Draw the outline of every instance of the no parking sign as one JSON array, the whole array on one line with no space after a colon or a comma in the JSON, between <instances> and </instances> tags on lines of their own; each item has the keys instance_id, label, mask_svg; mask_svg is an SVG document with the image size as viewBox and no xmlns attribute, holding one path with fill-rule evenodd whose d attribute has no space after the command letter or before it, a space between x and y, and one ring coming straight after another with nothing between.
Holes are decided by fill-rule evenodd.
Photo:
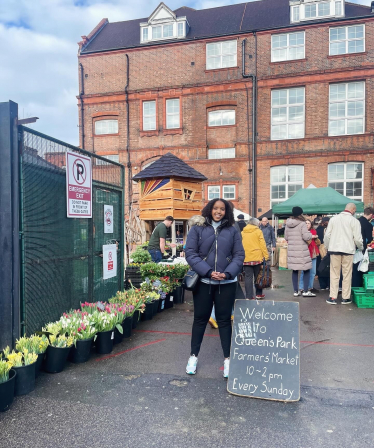
<instances>
[{"instance_id":1,"label":"no parking sign","mask_svg":"<svg viewBox=\"0 0 374 448\"><path fill-rule=\"evenodd\" d=\"M103 245L103 279L107 279L118 276L117 275L117 248L116 244L111 244L113 245Z\"/></svg>"},{"instance_id":2,"label":"no parking sign","mask_svg":"<svg viewBox=\"0 0 374 448\"><path fill-rule=\"evenodd\" d=\"M92 218L92 175L91 158L78 154L78 153L66 152L66 178L67 200L67 218Z\"/></svg>"}]
</instances>

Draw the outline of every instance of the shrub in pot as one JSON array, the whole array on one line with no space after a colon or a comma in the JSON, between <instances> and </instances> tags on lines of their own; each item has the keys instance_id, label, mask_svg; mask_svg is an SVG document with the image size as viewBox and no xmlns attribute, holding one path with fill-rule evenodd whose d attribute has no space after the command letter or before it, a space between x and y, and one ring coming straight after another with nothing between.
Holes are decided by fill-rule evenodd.
<instances>
[{"instance_id":1,"label":"shrub in pot","mask_svg":"<svg viewBox=\"0 0 374 448\"><path fill-rule=\"evenodd\" d=\"M15 387L16 371L12 367L11 362L3 360L0 354L0 412L4 412L8 410L13 402L14 398L15 391Z\"/></svg>"},{"instance_id":2,"label":"shrub in pot","mask_svg":"<svg viewBox=\"0 0 374 448\"><path fill-rule=\"evenodd\" d=\"M16 350L23 352L26 348L30 352L37 355L37 359L35 367L35 377L38 377L44 360L46 351L49 344L49 341L46 335L43 334L39 336L34 334L28 338L27 337L23 337L16 341Z\"/></svg>"},{"instance_id":3,"label":"shrub in pot","mask_svg":"<svg viewBox=\"0 0 374 448\"><path fill-rule=\"evenodd\" d=\"M126 315L127 308L126 305L121 306L120 304L110 303L109 307L114 314L116 318L115 320L114 337L113 343L116 344L122 342L124 335L124 328L123 328ZM122 331L119 330L122 329Z\"/></svg>"},{"instance_id":4,"label":"shrub in pot","mask_svg":"<svg viewBox=\"0 0 374 448\"><path fill-rule=\"evenodd\" d=\"M44 370L49 373L58 373L62 371L65 367L71 348L74 342L74 338L71 336L51 334L49 337L50 344L47 349L45 362L44 366Z\"/></svg>"},{"instance_id":5,"label":"shrub in pot","mask_svg":"<svg viewBox=\"0 0 374 448\"><path fill-rule=\"evenodd\" d=\"M93 315L95 319L95 326L98 332L97 337L95 342L96 352L99 354L106 354L110 353L113 349L114 334L114 330L116 327L121 334L123 331L122 326L116 323L117 319L115 315L107 305L103 311L96 311Z\"/></svg>"},{"instance_id":6,"label":"shrub in pot","mask_svg":"<svg viewBox=\"0 0 374 448\"><path fill-rule=\"evenodd\" d=\"M146 307L144 312L142 315L142 320L147 321L145 320L150 320L153 318L154 314L154 302L159 299L159 294L154 291L150 291L145 293L145 301Z\"/></svg>"},{"instance_id":7,"label":"shrub in pot","mask_svg":"<svg viewBox=\"0 0 374 448\"><path fill-rule=\"evenodd\" d=\"M14 349L11 353L8 346L4 351L4 355L7 359L10 364L12 369L16 371L15 384L14 395L17 396L21 395L25 395L29 393L34 390L35 386L35 367L37 359L37 355L29 352L26 348L21 352L15 352Z\"/></svg>"}]
</instances>

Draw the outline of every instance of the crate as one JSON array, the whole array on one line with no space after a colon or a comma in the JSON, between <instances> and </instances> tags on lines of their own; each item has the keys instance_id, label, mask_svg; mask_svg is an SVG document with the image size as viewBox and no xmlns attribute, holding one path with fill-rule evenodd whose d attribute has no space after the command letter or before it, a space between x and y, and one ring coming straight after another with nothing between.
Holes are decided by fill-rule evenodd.
<instances>
[{"instance_id":1,"label":"crate","mask_svg":"<svg viewBox=\"0 0 374 448\"><path fill-rule=\"evenodd\" d=\"M372 262L374 262L374 250L369 251L368 249L368 251L369 261Z\"/></svg>"},{"instance_id":2,"label":"crate","mask_svg":"<svg viewBox=\"0 0 374 448\"><path fill-rule=\"evenodd\" d=\"M364 274L363 276L364 288L367 290L374 290L374 272L369 272L368 274Z\"/></svg>"},{"instance_id":3,"label":"crate","mask_svg":"<svg viewBox=\"0 0 374 448\"><path fill-rule=\"evenodd\" d=\"M352 288L352 291L353 301L357 306L359 308L367 308L374 309L374 293L372 292L367 291L366 292L364 288Z\"/></svg>"}]
</instances>

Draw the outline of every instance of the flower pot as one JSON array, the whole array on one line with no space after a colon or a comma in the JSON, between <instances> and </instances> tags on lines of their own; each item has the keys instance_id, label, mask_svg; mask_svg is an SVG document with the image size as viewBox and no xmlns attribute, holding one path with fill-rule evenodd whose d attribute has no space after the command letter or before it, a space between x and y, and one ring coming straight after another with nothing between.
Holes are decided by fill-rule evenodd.
<instances>
[{"instance_id":1,"label":"flower pot","mask_svg":"<svg viewBox=\"0 0 374 448\"><path fill-rule=\"evenodd\" d=\"M35 370L36 362L29 365L20 367L13 367L17 374L16 376L15 385L14 395L16 396L25 395L33 391L35 387Z\"/></svg>"},{"instance_id":2,"label":"flower pot","mask_svg":"<svg viewBox=\"0 0 374 448\"><path fill-rule=\"evenodd\" d=\"M173 307L174 302L174 298L173 293L171 293L166 295L165 304L165 309L168 309Z\"/></svg>"},{"instance_id":3,"label":"flower pot","mask_svg":"<svg viewBox=\"0 0 374 448\"><path fill-rule=\"evenodd\" d=\"M158 308L158 313L160 313L160 312L164 311L165 307L165 298L160 298Z\"/></svg>"},{"instance_id":4,"label":"flower pot","mask_svg":"<svg viewBox=\"0 0 374 448\"><path fill-rule=\"evenodd\" d=\"M146 303L145 311L141 314L141 320L143 321L147 321L152 319L153 317L153 303Z\"/></svg>"},{"instance_id":5,"label":"flower pot","mask_svg":"<svg viewBox=\"0 0 374 448\"><path fill-rule=\"evenodd\" d=\"M181 286L177 286L173 292L172 294L173 294L174 299L174 303L177 304L183 303L183 289Z\"/></svg>"},{"instance_id":6,"label":"flower pot","mask_svg":"<svg viewBox=\"0 0 374 448\"><path fill-rule=\"evenodd\" d=\"M140 315L140 311L138 310L134 312L132 322L132 329L135 329L137 326L139 321Z\"/></svg>"},{"instance_id":7,"label":"flower pot","mask_svg":"<svg viewBox=\"0 0 374 448\"><path fill-rule=\"evenodd\" d=\"M47 349L45 362L44 365L44 370L49 373L58 373L64 370L66 362L70 353L71 347L62 348L49 345Z\"/></svg>"},{"instance_id":8,"label":"flower pot","mask_svg":"<svg viewBox=\"0 0 374 448\"><path fill-rule=\"evenodd\" d=\"M114 330L115 329L107 331L97 333L97 338L95 342L96 349L96 353L101 354L107 354L111 353L113 349L114 334Z\"/></svg>"},{"instance_id":9,"label":"flower pot","mask_svg":"<svg viewBox=\"0 0 374 448\"><path fill-rule=\"evenodd\" d=\"M153 308L152 306L153 310L153 316L155 316L157 314L159 305L159 299L156 300L152 302Z\"/></svg>"},{"instance_id":10,"label":"flower pot","mask_svg":"<svg viewBox=\"0 0 374 448\"><path fill-rule=\"evenodd\" d=\"M4 412L8 410L13 402L14 397L15 393L15 383L17 372L12 368L9 372L9 380L3 383L0 383L0 412Z\"/></svg>"},{"instance_id":11,"label":"flower pot","mask_svg":"<svg viewBox=\"0 0 374 448\"><path fill-rule=\"evenodd\" d=\"M82 363L87 362L90 356L90 353L92 345L93 338L89 338L91 339L77 340L75 346L73 345L70 352L69 358L71 362L76 363Z\"/></svg>"},{"instance_id":12,"label":"flower pot","mask_svg":"<svg viewBox=\"0 0 374 448\"><path fill-rule=\"evenodd\" d=\"M132 316L125 318L125 320L123 322L123 338L127 338L131 337L133 325L133 316Z\"/></svg>"},{"instance_id":13,"label":"flower pot","mask_svg":"<svg viewBox=\"0 0 374 448\"><path fill-rule=\"evenodd\" d=\"M37 378L39 376L42 365L45 358L45 353L41 353L43 354L38 354L38 358L35 364L35 377Z\"/></svg>"},{"instance_id":14,"label":"flower pot","mask_svg":"<svg viewBox=\"0 0 374 448\"><path fill-rule=\"evenodd\" d=\"M121 343L123 340L123 334L121 334L117 327L115 327L114 332L114 338L113 343L114 345L117 344ZM123 329L123 321L121 325Z\"/></svg>"}]
</instances>

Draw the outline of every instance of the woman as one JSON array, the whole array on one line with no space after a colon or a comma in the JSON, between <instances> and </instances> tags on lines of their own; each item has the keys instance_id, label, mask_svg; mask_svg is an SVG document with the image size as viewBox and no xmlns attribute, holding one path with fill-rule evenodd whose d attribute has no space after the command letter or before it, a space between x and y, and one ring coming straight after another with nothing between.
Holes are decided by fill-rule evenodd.
<instances>
[{"instance_id":1,"label":"woman","mask_svg":"<svg viewBox=\"0 0 374 448\"><path fill-rule=\"evenodd\" d=\"M310 255L312 260L312 267L310 273L310 278L308 288L309 291L314 292L313 289L314 279L316 275L317 257L319 255L319 251L318 247L316 243L316 239L318 238L317 231L312 228L312 222L308 219L304 222L306 222L307 228L312 235L312 240L308 241L309 247L308 245ZM304 274L302 271L300 277L299 288L300 292L306 291L304 286L303 280Z\"/></svg>"},{"instance_id":2,"label":"woman","mask_svg":"<svg viewBox=\"0 0 374 448\"><path fill-rule=\"evenodd\" d=\"M234 227L234 217L232 209L226 200L217 198L210 201L205 207L199 220L195 220L187 238L185 254L188 264L200 277L197 287L193 293L194 307L194 321L192 330L191 353L186 369L186 373L191 375L196 373L198 357L206 326L208 322L214 305L224 357L224 378L228 378L231 337L232 330L231 323L231 312L234 304L237 285L237 276L242 270L244 258L244 251L240 235Z\"/></svg>"},{"instance_id":3,"label":"woman","mask_svg":"<svg viewBox=\"0 0 374 448\"><path fill-rule=\"evenodd\" d=\"M316 297L313 293L308 290L310 278L310 271L312 267L312 261L308 247L308 243L312 238L312 234L307 228L305 219L302 215L303 211L301 207L293 207L292 212L293 216L286 220L285 237L288 243L288 251L287 258L288 268L293 270L292 277L294 292L294 298L300 295L298 287L298 271L304 271L304 292L301 294L305 297Z\"/></svg>"},{"instance_id":4,"label":"woman","mask_svg":"<svg viewBox=\"0 0 374 448\"><path fill-rule=\"evenodd\" d=\"M262 294L262 289L256 288L256 295L254 292L254 288L253 284L256 279L261 267L263 260L269 260L269 255L263 233L259 227L259 220L255 218L251 218L249 221L247 226L243 229L242 234L243 245L245 252L244 266L245 278L245 283L246 299L262 299L266 296Z\"/></svg>"}]
</instances>

